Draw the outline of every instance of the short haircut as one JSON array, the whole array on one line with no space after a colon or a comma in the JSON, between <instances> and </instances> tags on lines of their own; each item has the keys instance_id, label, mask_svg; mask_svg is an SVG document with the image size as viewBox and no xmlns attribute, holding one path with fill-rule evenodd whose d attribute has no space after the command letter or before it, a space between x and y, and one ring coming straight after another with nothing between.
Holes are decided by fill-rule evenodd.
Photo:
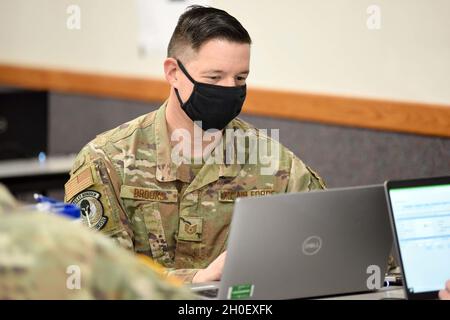
<instances>
[{"instance_id":1,"label":"short haircut","mask_svg":"<svg viewBox=\"0 0 450 320\"><path fill-rule=\"evenodd\" d=\"M221 39L236 43L251 44L251 38L247 31L238 20L225 11L215 8L196 5L188 7L186 11L180 16L179 20L170 40L168 47L167 57L178 58L186 47L191 47L194 51L198 51L203 44L212 39Z\"/></svg>"}]
</instances>

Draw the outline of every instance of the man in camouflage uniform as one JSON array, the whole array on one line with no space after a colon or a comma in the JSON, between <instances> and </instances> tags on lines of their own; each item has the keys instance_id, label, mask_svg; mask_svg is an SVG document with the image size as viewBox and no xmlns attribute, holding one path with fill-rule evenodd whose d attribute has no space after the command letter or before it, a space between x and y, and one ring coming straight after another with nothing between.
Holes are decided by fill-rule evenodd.
<instances>
[{"instance_id":1,"label":"man in camouflage uniform","mask_svg":"<svg viewBox=\"0 0 450 320\"><path fill-rule=\"evenodd\" d=\"M0 299L193 299L192 295L178 284L163 276L159 267L146 257L141 260L119 247L112 241L103 235L92 231L68 219L44 212L37 212L28 207L18 205L6 189L0 184ZM79 276L79 282L74 278Z\"/></svg>"},{"instance_id":2,"label":"man in camouflage uniform","mask_svg":"<svg viewBox=\"0 0 450 320\"><path fill-rule=\"evenodd\" d=\"M245 97L245 81L248 74L251 41L247 32L236 19L223 11L212 8L192 7L181 16L169 45L168 56L164 63L166 78L172 87L168 100L156 111L142 116L98 136L81 150L71 171L71 178L66 185L65 201L82 206L85 223L117 240L122 246L148 256L164 266L168 274L176 275L186 282L200 282L220 279L234 202L237 197L256 196L279 193L308 191L325 188L322 179L286 148L236 117ZM263 163L259 162L208 163L207 155L198 165L193 160L198 154L183 163L176 162L173 157L174 143L173 135L181 128L194 136L198 119L209 128L219 129L223 136L215 142L212 154L234 154L236 159L244 148L244 158L249 159L256 151L254 145L240 143L235 139L229 139L229 133L239 129L255 139L258 146L267 145L276 146L277 167L271 174L262 174Z\"/></svg>"}]
</instances>

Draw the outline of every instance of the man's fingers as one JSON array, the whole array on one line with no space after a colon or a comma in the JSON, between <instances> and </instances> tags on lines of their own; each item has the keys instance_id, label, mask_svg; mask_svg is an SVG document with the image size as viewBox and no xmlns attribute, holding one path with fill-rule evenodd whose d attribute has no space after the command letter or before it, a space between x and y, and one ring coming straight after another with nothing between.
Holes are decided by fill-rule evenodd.
<instances>
[{"instance_id":1,"label":"man's fingers","mask_svg":"<svg viewBox=\"0 0 450 320\"><path fill-rule=\"evenodd\" d=\"M226 251L222 253L221 253L217 259L216 257L215 264L215 269L218 280L220 280L222 276L225 260L226 255Z\"/></svg>"},{"instance_id":2,"label":"man's fingers","mask_svg":"<svg viewBox=\"0 0 450 320\"><path fill-rule=\"evenodd\" d=\"M446 290L442 290L440 291L439 292L439 298L442 300L450 300L450 292Z\"/></svg>"},{"instance_id":3,"label":"man's fingers","mask_svg":"<svg viewBox=\"0 0 450 320\"><path fill-rule=\"evenodd\" d=\"M446 288L447 292L449 292L450 294L450 281L449 279L446 283Z\"/></svg>"}]
</instances>

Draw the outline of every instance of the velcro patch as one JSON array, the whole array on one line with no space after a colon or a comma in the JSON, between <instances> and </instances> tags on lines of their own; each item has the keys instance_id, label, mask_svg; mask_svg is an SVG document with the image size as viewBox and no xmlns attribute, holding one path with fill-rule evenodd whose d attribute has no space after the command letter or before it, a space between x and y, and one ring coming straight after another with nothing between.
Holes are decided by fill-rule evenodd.
<instances>
[{"instance_id":1,"label":"velcro patch","mask_svg":"<svg viewBox=\"0 0 450 320\"><path fill-rule=\"evenodd\" d=\"M242 190L238 191L226 190L220 190L219 193L219 201L222 202L234 202L236 198L243 197L254 197L270 195L274 194L276 192L272 189L256 189L252 190Z\"/></svg>"},{"instance_id":2,"label":"velcro patch","mask_svg":"<svg viewBox=\"0 0 450 320\"><path fill-rule=\"evenodd\" d=\"M163 202L177 202L178 198L178 191L175 189L166 189L146 188L123 185L121 187L120 197L129 199L140 200L156 201Z\"/></svg>"},{"instance_id":3,"label":"velcro patch","mask_svg":"<svg viewBox=\"0 0 450 320\"><path fill-rule=\"evenodd\" d=\"M88 167L81 171L71 179L65 184L65 191L66 201L68 201L80 192L86 189L94 184L94 180L92 174L91 169L92 168Z\"/></svg>"},{"instance_id":4,"label":"velcro patch","mask_svg":"<svg viewBox=\"0 0 450 320\"><path fill-rule=\"evenodd\" d=\"M103 229L107 223L108 219L104 214L104 209L102 204L100 200L101 194L94 190L86 190L86 191L79 193L72 201L73 204L77 205L80 209L83 223L89 227L99 230Z\"/></svg>"},{"instance_id":5,"label":"velcro patch","mask_svg":"<svg viewBox=\"0 0 450 320\"><path fill-rule=\"evenodd\" d=\"M199 217L180 217L179 225L178 238L179 240L188 241L192 241L197 242L202 241L203 218Z\"/></svg>"}]
</instances>

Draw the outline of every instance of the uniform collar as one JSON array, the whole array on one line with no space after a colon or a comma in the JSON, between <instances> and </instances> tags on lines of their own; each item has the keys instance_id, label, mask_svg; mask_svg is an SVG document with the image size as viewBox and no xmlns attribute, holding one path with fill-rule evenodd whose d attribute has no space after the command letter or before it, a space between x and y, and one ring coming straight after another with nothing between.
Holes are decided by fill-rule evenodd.
<instances>
[{"instance_id":1,"label":"uniform collar","mask_svg":"<svg viewBox=\"0 0 450 320\"><path fill-rule=\"evenodd\" d=\"M171 161L171 150L170 141L168 135L165 113L167 104L167 101L157 110L155 118L155 131L156 153L157 154L156 161L156 178L158 181L165 182L172 181L176 180L176 174L177 168L176 164Z\"/></svg>"}]
</instances>

